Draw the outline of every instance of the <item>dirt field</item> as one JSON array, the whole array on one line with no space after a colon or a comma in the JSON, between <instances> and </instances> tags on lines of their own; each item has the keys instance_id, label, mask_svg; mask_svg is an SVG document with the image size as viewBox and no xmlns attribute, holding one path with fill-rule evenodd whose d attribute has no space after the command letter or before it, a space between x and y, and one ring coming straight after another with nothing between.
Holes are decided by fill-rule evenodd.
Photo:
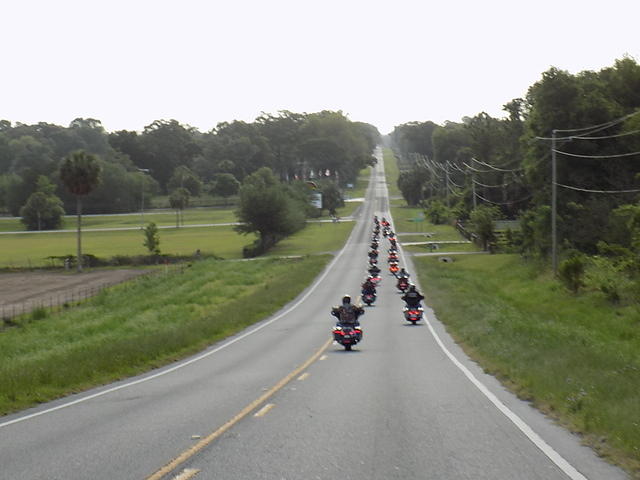
<instances>
[{"instance_id":1,"label":"dirt field","mask_svg":"<svg viewBox=\"0 0 640 480\"><path fill-rule=\"evenodd\" d=\"M122 270L112 270L92 271L84 273L40 273L36 272L22 273L6 273L0 274L0 318L10 318L14 316L31 310L39 306L54 306L87 297L95 294L105 287L119 283L149 272L148 270L124 269Z\"/></svg>"}]
</instances>

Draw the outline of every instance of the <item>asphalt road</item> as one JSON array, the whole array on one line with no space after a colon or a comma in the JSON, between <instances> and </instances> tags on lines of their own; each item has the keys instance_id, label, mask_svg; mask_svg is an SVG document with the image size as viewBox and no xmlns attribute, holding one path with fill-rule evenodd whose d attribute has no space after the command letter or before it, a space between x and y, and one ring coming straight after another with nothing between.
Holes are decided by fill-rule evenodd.
<instances>
[{"instance_id":1,"label":"asphalt road","mask_svg":"<svg viewBox=\"0 0 640 480\"><path fill-rule=\"evenodd\" d=\"M430 310L427 322L414 326L405 323L401 314L402 304L391 277L384 273L377 303L361 318L365 339L350 353L329 341L333 320L328 311L346 292L356 297L365 274L366 256L374 213L388 216L388 197L381 161L372 174L372 181L360 217L347 244L320 278L284 311L186 361L144 375L0 419L0 479L84 479L354 479L624 479L624 473L603 462L571 435L507 392L466 357L451 340ZM409 258L404 263L413 272ZM383 240L381 251L389 245Z\"/></svg>"}]
</instances>

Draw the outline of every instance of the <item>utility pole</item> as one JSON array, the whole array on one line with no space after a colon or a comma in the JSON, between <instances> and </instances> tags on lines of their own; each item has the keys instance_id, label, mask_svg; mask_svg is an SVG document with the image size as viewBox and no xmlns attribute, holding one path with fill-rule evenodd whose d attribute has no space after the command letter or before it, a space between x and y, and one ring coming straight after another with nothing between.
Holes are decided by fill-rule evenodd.
<instances>
[{"instance_id":1,"label":"utility pole","mask_svg":"<svg viewBox=\"0 0 640 480\"><path fill-rule=\"evenodd\" d=\"M557 227L556 223L557 209L557 187L556 180L557 182L556 153L556 131L555 128L552 132L551 153L552 160L551 165L552 169L551 176L552 199L551 214L552 257L552 266L554 275L556 275L558 270L557 243Z\"/></svg>"},{"instance_id":2,"label":"utility pole","mask_svg":"<svg viewBox=\"0 0 640 480\"><path fill-rule=\"evenodd\" d=\"M475 174L471 173L472 193L473 203L473 205L474 211L477 207L476 188L475 179L474 175Z\"/></svg>"},{"instance_id":3,"label":"utility pole","mask_svg":"<svg viewBox=\"0 0 640 480\"><path fill-rule=\"evenodd\" d=\"M446 202L448 208L450 206L449 195L449 176L448 161L446 161L445 164L445 188Z\"/></svg>"},{"instance_id":4,"label":"utility pole","mask_svg":"<svg viewBox=\"0 0 640 480\"><path fill-rule=\"evenodd\" d=\"M141 219L142 227L144 227L144 195L145 187L145 174L148 174L150 171L150 169L140 168L137 170L143 174L141 178L142 182L141 195Z\"/></svg>"}]
</instances>

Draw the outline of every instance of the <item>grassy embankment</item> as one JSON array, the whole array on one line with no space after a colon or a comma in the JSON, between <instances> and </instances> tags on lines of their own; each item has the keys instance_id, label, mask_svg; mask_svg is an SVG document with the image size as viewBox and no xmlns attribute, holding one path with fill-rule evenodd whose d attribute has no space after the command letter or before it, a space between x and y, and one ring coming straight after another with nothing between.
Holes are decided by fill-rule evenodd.
<instances>
[{"instance_id":1,"label":"grassy embankment","mask_svg":"<svg viewBox=\"0 0 640 480\"><path fill-rule=\"evenodd\" d=\"M637 305L613 306L600 294L589 292L576 296L572 295L547 272L527 263L517 255L457 256L455 263L442 263L433 258L414 258L428 303L451 333L484 368L499 378L521 397L529 400L570 428L585 435L585 441L603 455L640 475L640 310Z\"/></svg>"},{"instance_id":2,"label":"grassy embankment","mask_svg":"<svg viewBox=\"0 0 640 480\"><path fill-rule=\"evenodd\" d=\"M461 344L468 354L520 396L528 400L569 428L584 435L584 441L609 460L625 468L640 479L640 343L640 309L638 305L612 305L598 292L586 292L576 296L567 291L547 270L516 255L457 256L454 263L443 263L432 257L413 258L427 300L453 337ZM438 231L441 236L457 235L453 227L427 225L429 230ZM400 208L394 211L396 225L403 221L398 212L408 211ZM413 218L413 211L404 217Z\"/></svg>"},{"instance_id":3,"label":"grassy embankment","mask_svg":"<svg viewBox=\"0 0 640 480\"><path fill-rule=\"evenodd\" d=\"M266 259L236 263L231 270L228 263L211 260L196 262L182 271L146 277L110 288L82 305L55 315L22 318L20 326L5 330L0 335L0 414L20 409L70 393L132 375L183 357L238 331L276 311L296 296L325 266L331 257L317 255L294 259Z\"/></svg>"}]
</instances>

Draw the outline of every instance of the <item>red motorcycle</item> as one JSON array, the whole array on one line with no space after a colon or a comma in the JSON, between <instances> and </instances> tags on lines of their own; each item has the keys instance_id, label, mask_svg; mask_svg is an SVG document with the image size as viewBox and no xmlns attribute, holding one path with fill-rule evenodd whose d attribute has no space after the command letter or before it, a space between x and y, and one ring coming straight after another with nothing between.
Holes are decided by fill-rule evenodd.
<instances>
[{"instance_id":1,"label":"red motorcycle","mask_svg":"<svg viewBox=\"0 0 640 480\"><path fill-rule=\"evenodd\" d=\"M403 277L399 278L396 285L399 290L403 293L405 293L409 287L409 282L407 278L406 277Z\"/></svg>"},{"instance_id":2,"label":"red motorcycle","mask_svg":"<svg viewBox=\"0 0 640 480\"><path fill-rule=\"evenodd\" d=\"M407 307L405 306L403 310L404 316L406 320L410 322L414 325L422 319L423 313L423 307Z\"/></svg>"},{"instance_id":3,"label":"red motorcycle","mask_svg":"<svg viewBox=\"0 0 640 480\"><path fill-rule=\"evenodd\" d=\"M333 332L334 340L345 348L345 350L350 351L352 347L361 341L362 337L362 331L360 326L353 327L348 325L337 325L333 327Z\"/></svg>"}]
</instances>

